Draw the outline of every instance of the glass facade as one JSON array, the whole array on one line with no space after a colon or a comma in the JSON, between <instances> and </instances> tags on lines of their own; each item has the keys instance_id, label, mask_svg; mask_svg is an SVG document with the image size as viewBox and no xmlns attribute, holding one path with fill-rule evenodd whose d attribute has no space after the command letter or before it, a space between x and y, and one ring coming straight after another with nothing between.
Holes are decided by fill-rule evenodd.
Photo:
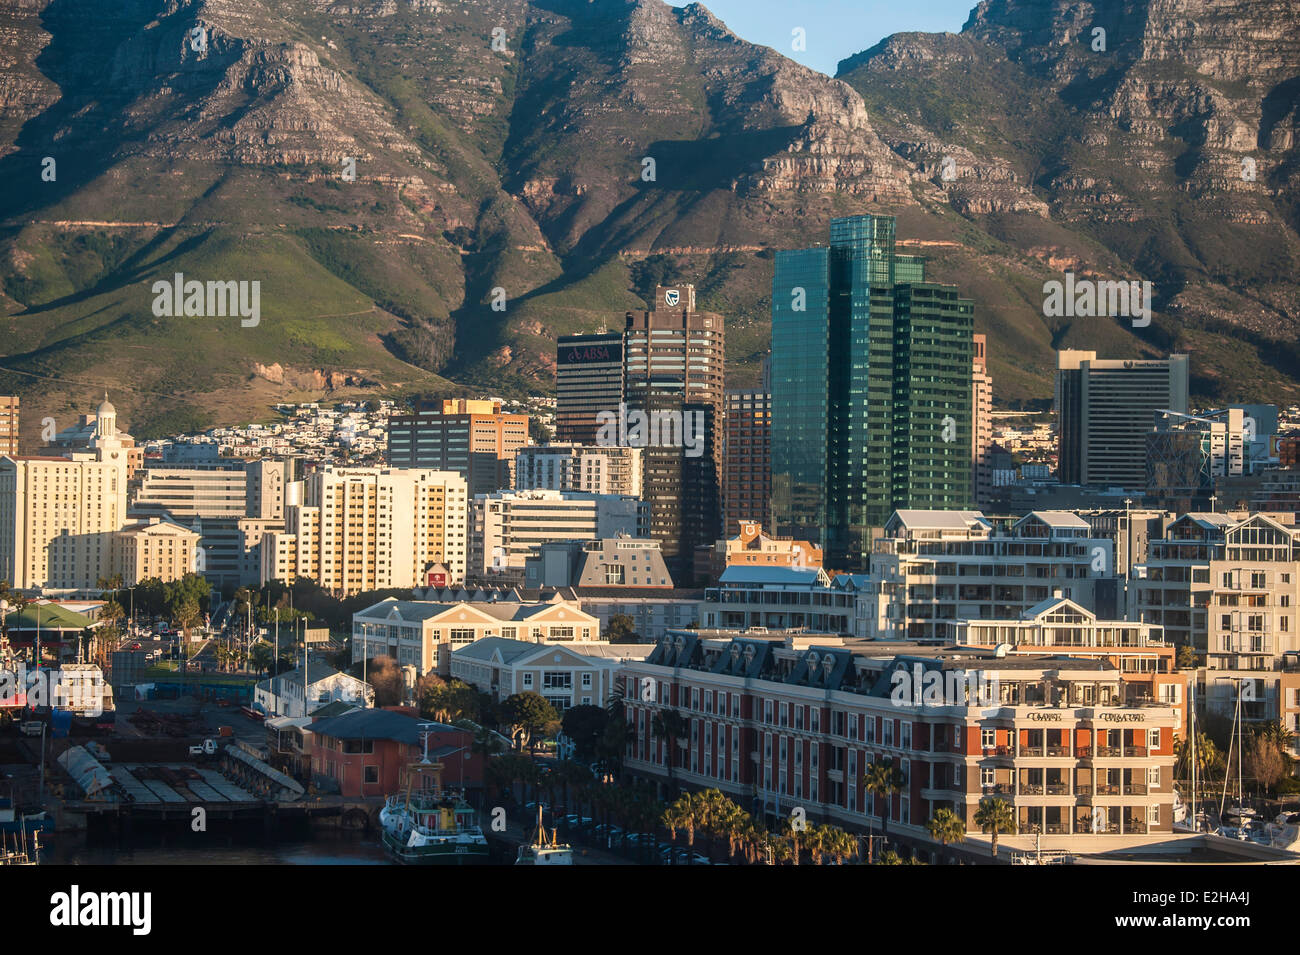
<instances>
[{"instance_id":1,"label":"glass facade","mask_svg":"<svg viewBox=\"0 0 1300 955\"><path fill-rule=\"evenodd\" d=\"M832 220L830 247L777 252L773 283L772 336L772 522L778 533L820 541L831 566L864 569L873 534L897 508L961 508L970 506L970 457L972 409L973 303L959 297L955 287L926 283L924 258L895 254L895 219L870 215Z\"/></svg>"}]
</instances>

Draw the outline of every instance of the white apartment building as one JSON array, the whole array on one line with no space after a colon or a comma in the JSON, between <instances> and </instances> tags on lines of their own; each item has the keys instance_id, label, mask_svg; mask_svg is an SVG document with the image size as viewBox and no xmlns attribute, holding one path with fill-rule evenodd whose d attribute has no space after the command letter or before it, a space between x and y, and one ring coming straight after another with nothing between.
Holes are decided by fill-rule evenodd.
<instances>
[{"instance_id":1,"label":"white apartment building","mask_svg":"<svg viewBox=\"0 0 1300 955\"><path fill-rule=\"evenodd\" d=\"M630 447L605 447L576 444L553 444L520 448L515 457L515 490L541 489L622 495L640 497L642 490L642 449Z\"/></svg>"},{"instance_id":2,"label":"white apartment building","mask_svg":"<svg viewBox=\"0 0 1300 955\"><path fill-rule=\"evenodd\" d=\"M1207 612L1211 590L1210 565L1215 558L1222 557L1226 531L1240 521L1226 514L1214 513L1187 513L1170 523L1162 538L1149 541L1146 561L1134 567L1130 586L1132 615L1145 622L1160 625L1170 643L1205 651L1207 644Z\"/></svg>"},{"instance_id":3,"label":"white apartment building","mask_svg":"<svg viewBox=\"0 0 1300 955\"><path fill-rule=\"evenodd\" d=\"M548 490L529 490L476 495L473 501L469 569L470 575L484 575L506 571L524 572L526 558L542 543L566 540L586 541L621 536L648 537L648 507L634 497Z\"/></svg>"},{"instance_id":4,"label":"white apartment building","mask_svg":"<svg viewBox=\"0 0 1300 955\"><path fill-rule=\"evenodd\" d=\"M415 666L418 676L432 671L449 675L452 654L459 648L489 637L539 644L599 643L600 622L571 602L558 599L545 602L486 600L446 602L428 601L402 601L390 597L353 615L352 652L354 661L382 656L392 657L402 666Z\"/></svg>"},{"instance_id":5,"label":"white apartment building","mask_svg":"<svg viewBox=\"0 0 1300 955\"><path fill-rule=\"evenodd\" d=\"M653 644L616 645L603 642L594 642L562 646L493 637L488 637L456 649L451 653L450 675L476 687L498 701L522 692L535 692L543 696L560 714L575 705L603 706L615 689L616 677L625 661L644 659L654 648Z\"/></svg>"},{"instance_id":6,"label":"white apartment building","mask_svg":"<svg viewBox=\"0 0 1300 955\"><path fill-rule=\"evenodd\" d=\"M883 536L873 543L869 588L862 598L867 602L868 636L875 639L943 641L946 621L962 619L1014 619L1057 592L1106 618L1119 616L1119 579L1115 576L1114 541L1094 535L1087 521L1069 511L1032 511L1001 532L980 511L898 510L889 519Z\"/></svg>"},{"instance_id":7,"label":"white apartment building","mask_svg":"<svg viewBox=\"0 0 1300 955\"><path fill-rule=\"evenodd\" d=\"M346 468L326 466L286 489L286 530L264 534L261 547L262 582L307 577L335 594L351 594L378 589L424 586L434 565L445 565L452 581L460 581L465 574L468 515L466 481L457 473L424 469Z\"/></svg>"},{"instance_id":8,"label":"white apartment building","mask_svg":"<svg viewBox=\"0 0 1300 955\"><path fill-rule=\"evenodd\" d=\"M70 451L64 456L6 456L0 459L0 579L8 580L15 589L63 592L93 591L99 578L111 575L113 535L125 525L127 508L127 453L115 439L111 413L103 437L93 437L94 447L85 451ZM101 407L101 426L113 406L106 402Z\"/></svg>"}]
</instances>

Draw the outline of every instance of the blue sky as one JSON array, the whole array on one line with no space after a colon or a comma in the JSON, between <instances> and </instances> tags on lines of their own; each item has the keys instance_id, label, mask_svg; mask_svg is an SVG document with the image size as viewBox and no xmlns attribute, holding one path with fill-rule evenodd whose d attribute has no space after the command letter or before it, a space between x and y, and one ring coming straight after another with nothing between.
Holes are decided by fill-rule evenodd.
<instances>
[{"instance_id":1,"label":"blue sky","mask_svg":"<svg viewBox=\"0 0 1300 955\"><path fill-rule=\"evenodd\" d=\"M909 31L932 32L958 32L977 0L907 0L890 2L879 0L703 0L703 4L741 38L771 48L809 67L834 75L838 61L872 46L890 34ZM806 51L794 51L792 31L799 26L805 31ZM673 0L675 6L687 5Z\"/></svg>"}]
</instances>

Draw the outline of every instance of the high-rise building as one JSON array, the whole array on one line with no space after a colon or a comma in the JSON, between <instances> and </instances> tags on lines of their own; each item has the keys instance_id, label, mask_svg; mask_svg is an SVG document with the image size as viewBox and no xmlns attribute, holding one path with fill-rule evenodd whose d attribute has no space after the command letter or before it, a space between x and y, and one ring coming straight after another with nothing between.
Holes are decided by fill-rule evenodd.
<instances>
[{"instance_id":1,"label":"high-rise building","mask_svg":"<svg viewBox=\"0 0 1300 955\"><path fill-rule=\"evenodd\" d=\"M19 449L20 398L16 396L6 395L0 395L0 455L18 455Z\"/></svg>"},{"instance_id":2,"label":"high-rise building","mask_svg":"<svg viewBox=\"0 0 1300 955\"><path fill-rule=\"evenodd\" d=\"M515 490L546 489L564 491L580 491L598 494L616 494L640 497L642 492L642 449L633 447L596 447L568 444L553 444L521 448L516 454Z\"/></svg>"},{"instance_id":3,"label":"high-rise building","mask_svg":"<svg viewBox=\"0 0 1300 955\"><path fill-rule=\"evenodd\" d=\"M468 509L465 478L453 472L410 468L341 468L329 466L310 473L302 482L293 482L286 490L286 530L265 533L260 550L262 583L275 579L287 583L304 576L333 593L346 595L386 588L426 586L435 567L445 567L451 583L464 578L467 545Z\"/></svg>"},{"instance_id":4,"label":"high-rise building","mask_svg":"<svg viewBox=\"0 0 1300 955\"><path fill-rule=\"evenodd\" d=\"M895 222L892 217L864 215L831 220L830 247L777 252L773 282L771 379L772 410L772 510L776 533L821 542L830 567L864 569L873 536L899 508L959 509L969 506L971 496L973 303L959 296L957 288L925 281L925 260L895 252Z\"/></svg>"},{"instance_id":5,"label":"high-rise building","mask_svg":"<svg viewBox=\"0 0 1300 955\"><path fill-rule=\"evenodd\" d=\"M993 467L992 380L988 370L986 335L978 334L973 336L972 405L972 464L973 498L977 507L983 508L991 506L993 493Z\"/></svg>"},{"instance_id":6,"label":"high-rise building","mask_svg":"<svg viewBox=\"0 0 1300 955\"><path fill-rule=\"evenodd\" d=\"M394 415L389 419L388 460L392 467L454 471L466 479L470 494L488 493L511 487L515 452L529 441L529 420L526 415L502 413L500 402L458 399L419 407L411 413Z\"/></svg>"},{"instance_id":7,"label":"high-rise building","mask_svg":"<svg viewBox=\"0 0 1300 955\"><path fill-rule=\"evenodd\" d=\"M771 481L771 403L769 393L753 391L728 391L726 397L723 496L725 526L729 528L745 522L764 523L769 517Z\"/></svg>"},{"instance_id":8,"label":"high-rise building","mask_svg":"<svg viewBox=\"0 0 1300 955\"><path fill-rule=\"evenodd\" d=\"M1055 402L1058 419L1059 452L1058 475L1061 483L1143 490L1147 483L1147 435L1153 430L1156 414L1165 410L1185 414L1188 409L1188 355L1175 354L1166 359L1098 360L1094 351L1063 350L1059 352Z\"/></svg>"},{"instance_id":9,"label":"high-rise building","mask_svg":"<svg viewBox=\"0 0 1300 955\"><path fill-rule=\"evenodd\" d=\"M657 287L653 310L627 313L624 346L625 399L629 415L637 413L680 425L674 435L654 426L644 441L644 498L650 504L651 536L661 541L663 555L676 580L688 584L692 573L695 547L711 544L721 533L721 429L724 395L724 332L722 315L696 310L694 286Z\"/></svg>"},{"instance_id":10,"label":"high-rise building","mask_svg":"<svg viewBox=\"0 0 1300 955\"><path fill-rule=\"evenodd\" d=\"M623 380L623 333L618 331L584 335L559 336L557 340L556 403L556 441L592 445L596 443L599 426L598 415L603 412L616 413L624 397Z\"/></svg>"},{"instance_id":11,"label":"high-rise building","mask_svg":"<svg viewBox=\"0 0 1300 955\"><path fill-rule=\"evenodd\" d=\"M99 407L93 432L86 438L84 450L69 450L62 456L0 456L0 577L15 588L73 592L94 592L100 578L112 574L112 536L125 525L127 509L128 449L118 437L115 408L107 400Z\"/></svg>"}]
</instances>

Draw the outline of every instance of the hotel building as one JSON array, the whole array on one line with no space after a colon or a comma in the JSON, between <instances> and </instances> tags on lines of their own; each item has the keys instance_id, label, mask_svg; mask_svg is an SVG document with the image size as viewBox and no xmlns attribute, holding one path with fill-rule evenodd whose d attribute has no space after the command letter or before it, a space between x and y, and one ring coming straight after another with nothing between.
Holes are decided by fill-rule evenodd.
<instances>
[{"instance_id":1,"label":"hotel building","mask_svg":"<svg viewBox=\"0 0 1300 955\"><path fill-rule=\"evenodd\" d=\"M976 840L980 830L973 818L982 798L993 796L1011 803L1019 835L1041 835L1043 849L1104 850L1111 836L1143 837L1172 831L1174 747L1179 715L1171 706L1126 704L1121 674L1108 659L1001 653L996 650L828 640L796 634L752 638L707 631L671 631L644 662L625 664L623 688L628 717L636 730L623 764L632 776L663 783L671 776L679 786L718 788L774 823L802 807L809 817L866 833L887 814L891 839L933 849L925 824L940 807L956 811ZM863 776L879 760L897 767L906 783L885 807L864 788ZM677 710L688 722L686 736L666 741L655 732L654 715L665 709ZM907 691L912 684L945 688L939 697ZM987 697L962 695L975 687Z\"/></svg>"}]
</instances>

